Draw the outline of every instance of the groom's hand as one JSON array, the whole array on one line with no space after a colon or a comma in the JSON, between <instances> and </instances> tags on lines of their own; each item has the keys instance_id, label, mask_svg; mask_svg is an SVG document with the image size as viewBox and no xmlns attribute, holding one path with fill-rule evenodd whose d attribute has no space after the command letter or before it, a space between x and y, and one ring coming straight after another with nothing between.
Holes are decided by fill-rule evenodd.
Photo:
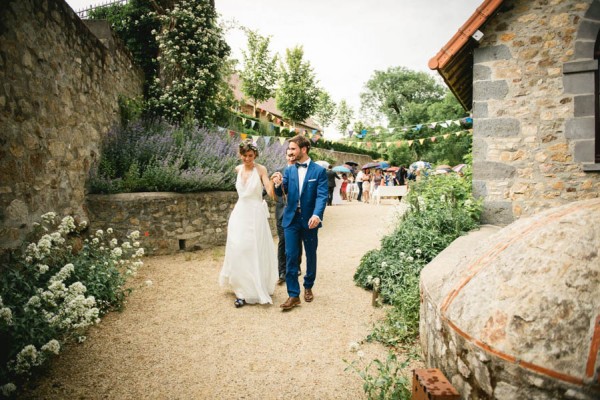
<instances>
[{"instance_id":1,"label":"groom's hand","mask_svg":"<svg viewBox=\"0 0 600 400\"><path fill-rule=\"evenodd\" d=\"M273 183L277 186L278 186L281 184L282 180L282 176L280 172L276 172L272 174L271 179Z\"/></svg>"},{"instance_id":2,"label":"groom's hand","mask_svg":"<svg viewBox=\"0 0 600 400\"><path fill-rule=\"evenodd\" d=\"M314 215L309 219L308 224L309 229L312 229L317 228L321 221L319 217L315 215Z\"/></svg>"}]
</instances>

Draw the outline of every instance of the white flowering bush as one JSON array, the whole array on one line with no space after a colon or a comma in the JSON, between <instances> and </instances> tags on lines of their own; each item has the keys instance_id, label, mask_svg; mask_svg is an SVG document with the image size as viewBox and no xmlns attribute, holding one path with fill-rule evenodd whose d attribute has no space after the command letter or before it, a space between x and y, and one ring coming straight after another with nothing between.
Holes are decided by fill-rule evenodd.
<instances>
[{"instance_id":1,"label":"white flowering bush","mask_svg":"<svg viewBox=\"0 0 600 400\"><path fill-rule=\"evenodd\" d=\"M110 310L121 308L130 289L126 286L126 276L134 274L143 263L140 259L145 252L138 242L139 232L135 231L129 234L125 242L119 243L111 228L106 231L99 230L85 239L81 234L87 227L85 223L78 223L70 216L59 219L54 212L42 215L42 223L37 225L32 236L34 240L9 255L9 262L0 267L0 369L0 396L12 396L17 389L17 385L51 357L59 353L63 344L72 339L82 342L83 334L88 327L99 322L101 316Z\"/></svg>"},{"instance_id":2,"label":"white flowering bush","mask_svg":"<svg viewBox=\"0 0 600 400\"><path fill-rule=\"evenodd\" d=\"M155 113L175 122L179 122L190 116L202 124L213 120L218 108L215 104L221 78L221 67L231 50L224 39L222 30L216 22L217 14L209 2L183 0L175 4L172 10L168 10L165 14L154 14L161 23L161 31L153 30L159 50L157 60L160 67L159 75L151 85L151 98L149 104Z\"/></svg>"}]
</instances>

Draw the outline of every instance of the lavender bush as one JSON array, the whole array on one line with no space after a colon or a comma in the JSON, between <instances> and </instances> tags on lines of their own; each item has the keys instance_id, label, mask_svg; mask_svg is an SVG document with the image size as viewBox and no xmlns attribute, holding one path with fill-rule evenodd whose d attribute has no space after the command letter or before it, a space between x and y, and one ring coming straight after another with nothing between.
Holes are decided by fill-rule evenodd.
<instances>
[{"instance_id":1,"label":"lavender bush","mask_svg":"<svg viewBox=\"0 0 600 400\"><path fill-rule=\"evenodd\" d=\"M193 192L224 190L234 190L236 176L234 167L240 163L238 151L239 138L230 138L227 131L209 130L195 126L175 126L164 123L144 124L139 122L124 128L115 128L109 134L105 142L100 162L91 170L90 189L91 193L108 193L158 191ZM285 165L284 146L277 141L267 144L262 137L258 141L260 153L257 162L266 166L269 171L273 171Z\"/></svg>"}]
</instances>

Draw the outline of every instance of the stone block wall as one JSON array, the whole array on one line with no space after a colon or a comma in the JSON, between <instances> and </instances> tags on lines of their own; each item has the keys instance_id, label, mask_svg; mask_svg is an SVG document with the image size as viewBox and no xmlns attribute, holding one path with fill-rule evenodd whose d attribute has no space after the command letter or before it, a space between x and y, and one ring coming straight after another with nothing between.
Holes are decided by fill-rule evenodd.
<instances>
[{"instance_id":1,"label":"stone block wall","mask_svg":"<svg viewBox=\"0 0 600 400\"><path fill-rule=\"evenodd\" d=\"M42 213L53 211L63 215L70 214L87 219L83 206L85 201L85 185L90 167L98 157L102 136L119 120L117 96L136 97L143 93L143 74L132 62L129 54L117 40L111 41L111 50L95 37L64 0L3 0L0 9L0 121L0 250L18 246Z\"/></svg>"},{"instance_id":2,"label":"stone block wall","mask_svg":"<svg viewBox=\"0 0 600 400\"><path fill-rule=\"evenodd\" d=\"M134 230L139 230L141 234L141 244L145 249L147 254L155 255L172 254L182 250L190 251L225 245L227 234L227 227L229 216L238 198L236 192L214 192L186 194L158 193L134 193L110 195L88 195L86 203L91 223L90 227L92 232L98 229L105 230L110 227L121 237ZM271 218L269 219L272 233L276 236L276 226L274 216L275 203L269 200Z\"/></svg>"},{"instance_id":3,"label":"stone block wall","mask_svg":"<svg viewBox=\"0 0 600 400\"><path fill-rule=\"evenodd\" d=\"M522 216L532 215L544 209L577 200L598 197L600 192L600 174L594 172L592 152L594 140L593 117L593 69L597 69L597 60L593 60L593 45L600 26L600 0L561 1L529 0L506 0L497 14L491 17L483 28L484 37L474 54L473 108L474 126L473 152L474 158L473 186L475 194L484 199L483 222L505 225Z\"/></svg>"}]
</instances>

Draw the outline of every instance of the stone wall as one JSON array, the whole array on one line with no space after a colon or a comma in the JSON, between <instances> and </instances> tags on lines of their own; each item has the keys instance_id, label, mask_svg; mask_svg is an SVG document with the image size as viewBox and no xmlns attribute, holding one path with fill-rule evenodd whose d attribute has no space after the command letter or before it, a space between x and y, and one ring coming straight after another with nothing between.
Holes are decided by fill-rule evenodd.
<instances>
[{"instance_id":1,"label":"stone wall","mask_svg":"<svg viewBox=\"0 0 600 400\"><path fill-rule=\"evenodd\" d=\"M340 152L338 151L321 149L315 148L317 150L323 153L336 160L336 165L343 164L347 161L353 161L359 164L359 168L363 165L373 161L371 156L361 154Z\"/></svg>"},{"instance_id":2,"label":"stone wall","mask_svg":"<svg viewBox=\"0 0 600 400\"><path fill-rule=\"evenodd\" d=\"M83 206L85 199L85 184L90 167L98 157L102 136L119 120L117 96L136 97L142 94L143 74L132 62L129 54L116 39L112 41L110 50L97 39L63 0L3 0L0 9L0 135L0 250L19 245L26 234L43 213L53 211L63 215L78 215L87 220Z\"/></svg>"},{"instance_id":3,"label":"stone wall","mask_svg":"<svg viewBox=\"0 0 600 400\"><path fill-rule=\"evenodd\" d=\"M473 107L474 127L473 153L474 157L473 188L476 195L484 198L483 222L505 225L522 216L533 215L541 210L572 201L597 197L600 191L600 174L587 172L595 168L586 168L586 163L593 162L590 148L593 144L593 73L585 69L599 61L593 59L593 44L600 26L600 2L596 0L547 1L543 0L507 0L482 29L484 37L474 55Z\"/></svg>"},{"instance_id":4,"label":"stone wall","mask_svg":"<svg viewBox=\"0 0 600 400\"><path fill-rule=\"evenodd\" d=\"M181 250L196 250L225 245L227 234L227 227L229 216L237 200L237 194L233 192L209 192L205 193L182 194L174 193L136 193L109 195L87 195L87 204L92 230L112 228L121 237L134 230L139 230L141 234L141 244L145 249L147 254L157 255L174 253ZM269 200L271 215L270 222L273 235L277 235L274 216L274 203Z\"/></svg>"}]
</instances>

